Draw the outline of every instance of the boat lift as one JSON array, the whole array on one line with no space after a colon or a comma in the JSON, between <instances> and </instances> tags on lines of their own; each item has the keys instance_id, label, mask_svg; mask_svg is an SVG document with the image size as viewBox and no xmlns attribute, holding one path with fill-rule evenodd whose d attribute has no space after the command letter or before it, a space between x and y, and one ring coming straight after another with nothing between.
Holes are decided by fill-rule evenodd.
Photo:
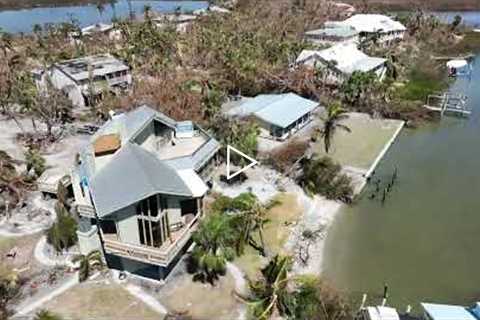
<instances>
[{"instance_id":1,"label":"boat lift","mask_svg":"<svg viewBox=\"0 0 480 320\"><path fill-rule=\"evenodd\" d=\"M437 93L428 95L426 104L423 106L426 108L433 111L439 112L442 117L446 114L451 114L459 116L467 117L471 114L471 110L467 107L467 97L464 95L446 92L444 93Z\"/></svg>"}]
</instances>

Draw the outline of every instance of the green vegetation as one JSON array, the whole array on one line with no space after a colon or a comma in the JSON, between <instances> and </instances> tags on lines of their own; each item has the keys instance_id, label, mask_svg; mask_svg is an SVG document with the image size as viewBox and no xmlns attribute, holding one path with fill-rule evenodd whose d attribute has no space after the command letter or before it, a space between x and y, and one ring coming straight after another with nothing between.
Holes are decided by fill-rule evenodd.
<instances>
[{"instance_id":1,"label":"green vegetation","mask_svg":"<svg viewBox=\"0 0 480 320\"><path fill-rule=\"evenodd\" d=\"M30 148L25 152L26 170L28 175L32 169L36 177L40 177L42 174L46 169L46 161L41 155L38 149Z\"/></svg>"},{"instance_id":2,"label":"green vegetation","mask_svg":"<svg viewBox=\"0 0 480 320\"><path fill-rule=\"evenodd\" d=\"M78 239L77 238L76 229L77 231L77 223L75 219L71 216L64 206L64 205L59 202L57 202L55 209L57 215L57 219L55 223L46 231L47 238L47 242L54 247L57 252L61 252L66 249L76 244Z\"/></svg>"},{"instance_id":3,"label":"green vegetation","mask_svg":"<svg viewBox=\"0 0 480 320\"><path fill-rule=\"evenodd\" d=\"M271 259L267 266L262 268L260 277L254 281L250 281L250 295L244 298L249 307L250 318L264 320L268 319L273 315L279 315L288 319L353 319L348 306L339 295L316 277L311 275L294 278L289 275L292 265L292 261L290 257L277 255Z\"/></svg>"},{"instance_id":4,"label":"green vegetation","mask_svg":"<svg viewBox=\"0 0 480 320\"><path fill-rule=\"evenodd\" d=\"M194 280L207 281L213 285L220 275L224 275L226 271L226 262L233 259L235 254L233 249L236 238L230 217L226 215L218 213L214 213L203 219L198 229L194 234L192 238L196 245L192 254L192 258L195 270Z\"/></svg>"},{"instance_id":5,"label":"green vegetation","mask_svg":"<svg viewBox=\"0 0 480 320\"><path fill-rule=\"evenodd\" d=\"M244 254L246 246L251 246L263 256L267 255L264 238L264 227L268 220L265 213L279 202L273 201L266 205L262 205L253 193L244 193L234 198L229 198L221 195L211 206L211 212L201 223L198 230L193 234L193 241L197 244L192 254L192 261L195 272L194 279L205 281L212 283L225 273L226 262L232 260L236 256L240 256Z\"/></svg>"},{"instance_id":6,"label":"green vegetation","mask_svg":"<svg viewBox=\"0 0 480 320\"><path fill-rule=\"evenodd\" d=\"M348 132L351 132L351 129L347 126L339 122L348 118L347 111L342 108L340 104L336 103L331 105L327 109L327 113L326 117L322 119L323 121L323 126L320 131L320 136L323 140L326 154L327 152L328 154L333 140L336 129L341 129Z\"/></svg>"},{"instance_id":7,"label":"green vegetation","mask_svg":"<svg viewBox=\"0 0 480 320\"><path fill-rule=\"evenodd\" d=\"M313 157L310 159L305 159L303 165L303 171L302 175L299 179L299 182L308 193L315 194L319 194L323 195L329 199L340 200L348 203L352 201L353 191L351 183L351 178L341 173L341 166L338 164L333 162L331 158L327 157L318 158Z\"/></svg>"},{"instance_id":8,"label":"green vegetation","mask_svg":"<svg viewBox=\"0 0 480 320\"><path fill-rule=\"evenodd\" d=\"M88 279L92 272L92 271L101 269L104 266L102 258L102 255L100 251L93 251L86 255L80 255L76 256L73 260L74 263L79 263L79 281L82 282Z\"/></svg>"},{"instance_id":9,"label":"green vegetation","mask_svg":"<svg viewBox=\"0 0 480 320\"><path fill-rule=\"evenodd\" d=\"M425 102L426 98L428 95L442 90L446 87L446 83L443 79L438 73L433 70L426 70L418 66L414 66L410 71L409 75L409 79L405 86L399 90L399 94L401 98L408 100L415 101L420 101Z\"/></svg>"},{"instance_id":10,"label":"green vegetation","mask_svg":"<svg viewBox=\"0 0 480 320\"><path fill-rule=\"evenodd\" d=\"M63 318L58 315L51 312L47 310L41 310L35 315L34 320L62 320Z\"/></svg>"},{"instance_id":11,"label":"green vegetation","mask_svg":"<svg viewBox=\"0 0 480 320\"><path fill-rule=\"evenodd\" d=\"M20 285L18 275L17 273L9 268L4 266L0 266L0 319L9 319L11 313L8 307L9 303L16 297L20 294Z\"/></svg>"}]
</instances>

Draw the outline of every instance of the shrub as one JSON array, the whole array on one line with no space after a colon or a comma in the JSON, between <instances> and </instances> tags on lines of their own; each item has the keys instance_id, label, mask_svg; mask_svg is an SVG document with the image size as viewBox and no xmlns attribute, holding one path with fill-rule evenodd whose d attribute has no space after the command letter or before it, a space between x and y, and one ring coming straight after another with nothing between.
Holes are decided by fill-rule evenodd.
<instances>
[{"instance_id":1,"label":"shrub","mask_svg":"<svg viewBox=\"0 0 480 320\"><path fill-rule=\"evenodd\" d=\"M329 199L340 200L349 203L353 195L353 189L351 183L351 178L341 173L341 166L328 157L323 157L321 158L315 158L307 159L302 163L303 172L299 180L300 183L307 192L313 194L319 194L323 195Z\"/></svg>"},{"instance_id":2,"label":"shrub","mask_svg":"<svg viewBox=\"0 0 480 320\"><path fill-rule=\"evenodd\" d=\"M332 319L342 319L346 320L353 319L350 308L341 295L333 288L315 276L306 275L296 280L296 288L293 294L293 300L295 301L293 311L293 319L307 319L311 320Z\"/></svg>"},{"instance_id":3,"label":"shrub","mask_svg":"<svg viewBox=\"0 0 480 320\"><path fill-rule=\"evenodd\" d=\"M33 148L29 148L24 154L26 163L26 169L28 174L32 169L36 177L40 177L45 170L46 168L46 162L45 158L43 158L38 149Z\"/></svg>"},{"instance_id":4,"label":"shrub","mask_svg":"<svg viewBox=\"0 0 480 320\"><path fill-rule=\"evenodd\" d=\"M77 223L75 219L71 216L69 214L64 205L59 202L57 202L55 209L57 216L57 220L47 231L47 242L53 246L57 252L61 252L66 249L76 244L77 240L77 236L76 232L77 228Z\"/></svg>"},{"instance_id":5,"label":"shrub","mask_svg":"<svg viewBox=\"0 0 480 320\"><path fill-rule=\"evenodd\" d=\"M47 310L41 310L35 315L34 320L62 320L62 318L56 314L53 313Z\"/></svg>"},{"instance_id":6,"label":"shrub","mask_svg":"<svg viewBox=\"0 0 480 320\"><path fill-rule=\"evenodd\" d=\"M289 142L285 145L278 147L271 151L269 155L269 159L275 169L283 173L290 169L294 164L297 161L303 156L308 148L308 142L304 142L295 140Z\"/></svg>"}]
</instances>

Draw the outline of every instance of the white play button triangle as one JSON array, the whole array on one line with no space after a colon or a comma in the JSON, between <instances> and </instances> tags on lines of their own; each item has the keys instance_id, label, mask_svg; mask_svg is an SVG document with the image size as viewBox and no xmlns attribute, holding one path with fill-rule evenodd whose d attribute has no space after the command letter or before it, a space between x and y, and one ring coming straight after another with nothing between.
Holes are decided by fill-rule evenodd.
<instances>
[{"instance_id":1,"label":"white play button triangle","mask_svg":"<svg viewBox=\"0 0 480 320\"><path fill-rule=\"evenodd\" d=\"M259 163L257 161L249 156L229 145L227 145L227 179L230 179L236 176L242 172L243 172ZM232 174L231 173L230 166L231 164L230 159L230 155L231 151L232 151L238 154L246 159L250 161L250 163L239 170Z\"/></svg>"}]
</instances>

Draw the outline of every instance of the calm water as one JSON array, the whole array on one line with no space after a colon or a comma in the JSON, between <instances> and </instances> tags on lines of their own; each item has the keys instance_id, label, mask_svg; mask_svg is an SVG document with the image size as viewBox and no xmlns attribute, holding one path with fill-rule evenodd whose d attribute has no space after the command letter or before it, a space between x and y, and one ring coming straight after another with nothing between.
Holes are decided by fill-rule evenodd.
<instances>
[{"instance_id":1,"label":"calm water","mask_svg":"<svg viewBox=\"0 0 480 320\"><path fill-rule=\"evenodd\" d=\"M104 10L101 15L96 5L76 6L48 8L38 8L19 10L14 10L0 11L0 28L5 31L13 33L24 32L31 32L32 28L35 24L56 23L71 21L72 17L78 20L82 26L90 25L99 22L110 22L113 17L126 17L130 14L128 0L119 0L113 7L107 4L104 6ZM150 5L152 10L162 12L173 12L178 8L185 12L192 11L202 8L207 7L207 1L141 1L133 0L130 5L137 16L143 14L143 9L145 5Z\"/></svg>"},{"instance_id":2,"label":"calm water","mask_svg":"<svg viewBox=\"0 0 480 320\"><path fill-rule=\"evenodd\" d=\"M325 274L340 288L348 290L360 298L363 292L370 293L370 297L381 294L385 282L390 285L390 302L403 310L408 304L424 301L467 303L480 299L480 257L479 252L480 238L480 57L477 57L472 80L459 79L450 90L467 93L473 113L469 119L445 118L439 123L415 130L404 131L378 168L376 176L385 182L391 178L394 166L398 167L398 180L383 207L380 202L368 199L373 190L367 190L358 205L347 208L338 216L327 239ZM379 299L371 302L380 303Z\"/></svg>"}]
</instances>

